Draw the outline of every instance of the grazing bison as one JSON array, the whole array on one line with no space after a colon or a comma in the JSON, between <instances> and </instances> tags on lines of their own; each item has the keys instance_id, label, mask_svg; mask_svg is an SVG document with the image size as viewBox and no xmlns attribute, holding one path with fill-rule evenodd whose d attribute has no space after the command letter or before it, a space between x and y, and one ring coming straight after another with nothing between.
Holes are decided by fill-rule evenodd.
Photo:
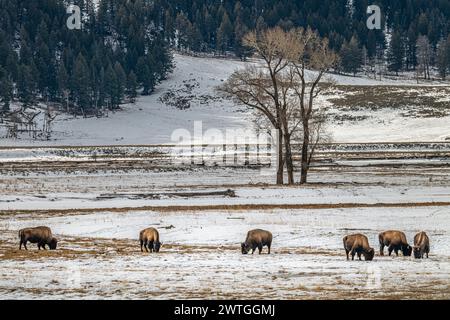
<instances>
[{"instance_id":1,"label":"grazing bison","mask_svg":"<svg viewBox=\"0 0 450 320\"><path fill-rule=\"evenodd\" d=\"M389 230L379 234L380 254L382 257L384 254L384 247L386 246L388 247L389 257L391 254L393 250L398 257L398 251L401 250L404 256L411 256L412 251L412 247L408 243L405 235L402 231Z\"/></svg>"},{"instance_id":2,"label":"grazing bison","mask_svg":"<svg viewBox=\"0 0 450 320\"><path fill-rule=\"evenodd\" d=\"M361 254L363 254L366 261L372 261L375 253L375 250L369 246L368 238L362 234L351 234L353 235L348 235L343 238L343 242L345 251L346 252L347 260L349 260L349 252L351 255L353 261L356 253L358 256L359 260L361 260Z\"/></svg>"},{"instance_id":3,"label":"grazing bison","mask_svg":"<svg viewBox=\"0 0 450 320\"><path fill-rule=\"evenodd\" d=\"M257 247L260 255L264 245L268 247L268 254L270 254L270 250L272 241L272 236L271 232L264 230L260 229L256 229L248 232L245 242L241 243L242 254L246 254L252 249L252 255Z\"/></svg>"},{"instance_id":4,"label":"grazing bison","mask_svg":"<svg viewBox=\"0 0 450 320\"><path fill-rule=\"evenodd\" d=\"M57 245L57 239L52 236L52 233L50 228L43 226L32 228L27 228L19 230L19 237L20 241L19 250L21 250L23 244L26 250L28 250L26 245L28 241L32 243L37 243L39 251L41 247L46 250L45 246L48 245L50 250L56 249Z\"/></svg>"},{"instance_id":5,"label":"grazing bison","mask_svg":"<svg viewBox=\"0 0 450 320\"><path fill-rule=\"evenodd\" d=\"M159 232L155 228L151 227L141 231L140 234L139 238L140 242L141 252L143 252L143 247L148 252L154 252L159 252L161 245L159 236Z\"/></svg>"},{"instance_id":6,"label":"grazing bison","mask_svg":"<svg viewBox=\"0 0 450 320\"><path fill-rule=\"evenodd\" d=\"M429 238L426 233L422 231L422 232L419 233L415 235L414 240L414 248L413 246L414 257L419 259L424 257L425 253L427 258L430 250L430 245Z\"/></svg>"}]
</instances>

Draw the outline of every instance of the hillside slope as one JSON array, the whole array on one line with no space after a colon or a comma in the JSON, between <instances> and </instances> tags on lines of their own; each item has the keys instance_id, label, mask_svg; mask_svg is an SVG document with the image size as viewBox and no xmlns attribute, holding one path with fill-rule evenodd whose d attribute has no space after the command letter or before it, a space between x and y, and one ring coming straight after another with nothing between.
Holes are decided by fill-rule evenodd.
<instances>
[{"instance_id":1,"label":"hillside slope","mask_svg":"<svg viewBox=\"0 0 450 320\"><path fill-rule=\"evenodd\" d=\"M210 129L220 129L225 136L225 129L253 129L252 113L244 107L236 105L232 102L219 97L215 89L219 85L234 71L244 66L241 61L212 58L199 58L175 54L176 68L169 78L157 87L153 95L139 97L135 104L122 105L122 110L103 118L76 118L60 114L54 124L54 132L50 141L33 140L24 135L19 139L0 138L0 145L6 146L27 145L105 145L132 144L154 144L173 143L171 136L176 129L185 129L194 135L194 121L201 121L203 131ZM442 85L418 87L413 80L387 80L379 81L367 78L339 76L332 75L339 87L317 101L331 113L329 130L335 142L399 141L440 141L450 137L450 91ZM380 99L374 95L380 87L379 95L387 99L389 93L397 92L391 107L389 100L382 100L377 108L363 106L360 101L352 101L351 97L356 95L355 88L365 86L358 95L370 105L371 100ZM429 112L423 115L407 112L410 103L415 102L414 111L433 108L429 101L439 103L439 112ZM414 101L427 95L428 100ZM372 88L372 93L368 92L367 88ZM0 132L0 136L4 136L5 132ZM427 90L425 95L421 90ZM339 103L335 99L342 99Z\"/></svg>"}]
</instances>

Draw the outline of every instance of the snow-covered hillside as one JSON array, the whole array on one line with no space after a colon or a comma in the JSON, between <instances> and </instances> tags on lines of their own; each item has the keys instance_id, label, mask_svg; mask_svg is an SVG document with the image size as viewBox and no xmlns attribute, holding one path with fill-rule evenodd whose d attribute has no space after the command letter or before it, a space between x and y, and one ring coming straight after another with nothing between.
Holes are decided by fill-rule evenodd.
<instances>
[{"instance_id":1,"label":"snow-covered hillside","mask_svg":"<svg viewBox=\"0 0 450 320\"><path fill-rule=\"evenodd\" d=\"M103 118L76 118L60 115L55 122L53 135L51 141L32 140L24 135L19 139L0 138L0 145L6 146L25 145L106 145L129 144L154 144L173 143L171 137L176 129L186 129L194 136L194 121L201 121L203 132L209 129L220 129L225 136L225 129L253 129L252 114L246 109L220 97L215 89L219 85L234 71L244 66L243 62L228 59L208 58L199 58L175 54L176 67L170 78L158 86L154 94L139 98L135 104L124 105L122 110ZM328 126L335 142L398 141L439 141L450 137L450 115L440 115L425 117L403 117L401 112L387 107L377 111L370 110L354 111L363 120L341 121L332 120ZM352 86L378 86L401 85L414 86L414 81L375 80L366 78L339 76L332 75L337 84ZM338 113L329 102L322 98L320 104ZM180 101L190 105L188 109L180 109L175 106ZM0 136L4 136L4 132L0 132ZM228 139L234 135L226 135Z\"/></svg>"}]
</instances>

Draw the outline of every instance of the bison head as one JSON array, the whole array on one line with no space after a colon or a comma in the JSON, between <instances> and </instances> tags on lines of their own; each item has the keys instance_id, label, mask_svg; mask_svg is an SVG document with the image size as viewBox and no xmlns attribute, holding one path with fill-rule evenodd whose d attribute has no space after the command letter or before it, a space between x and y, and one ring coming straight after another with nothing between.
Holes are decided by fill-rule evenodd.
<instances>
[{"instance_id":1,"label":"bison head","mask_svg":"<svg viewBox=\"0 0 450 320\"><path fill-rule=\"evenodd\" d=\"M416 246L414 246L413 249L414 256L416 259L420 259L422 256L420 251L420 247Z\"/></svg>"},{"instance_id":2,"label":"bison head","mask_svg":"<svg viewBox=\"0 0 450 320\"><path fill-rule=\"evenodd\" d=\"M363 253L364 257L366 261L372 261L374 257L375 253L375 250L372 248L370 248L364 252Z\"/></svg>"},{"instance_id":3,"label":"bison head","mask_svg":"<svg viewBox=\"0 0 450 320\"><path fill-rule=\"evenodd\" d=\"M247 254L250 250L251 248L249 247L251 246L246 243L241 243L241 248L242 254Z\"/></svg>"},{"instance_id":4,"label":"bison head","mask_svg":"<svg viewBox=\"0 0 450 320\"><path fill-rule=\"evenodd\" d=\"M159 252L161 245L162 244L158 241L157 240L154 244L154 248L153 248L155 252Z\"/></svg>"},{"instance_id":5,"label":"bison head","mask_svg":"<svg viewBox=\"0 0 450 320\"><path fill-rule=\"evenodd\" d=\"M48 245L49 245L50 250L55 250L57 246L57 240L56 238L52 238Z\"/></svg>"},{"instance_id":6,"label":"bison head","mask_svg":"<svg viewBox=\"0 0 450 320\"><path fill-rule=\"evenodd\" d=\"M402 252L404 256L411 256L412 252L412 247L409 245L404 246L402 248Z\"/></svg>"}]
</instances>

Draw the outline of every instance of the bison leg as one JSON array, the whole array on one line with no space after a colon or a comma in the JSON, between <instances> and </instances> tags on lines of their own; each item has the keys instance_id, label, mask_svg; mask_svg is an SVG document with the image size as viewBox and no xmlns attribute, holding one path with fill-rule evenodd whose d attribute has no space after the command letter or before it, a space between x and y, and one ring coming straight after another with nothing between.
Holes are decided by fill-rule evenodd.
<instances>
[{"instance_id":1,"label":"bison leg","mask_svg":"<svg viewBox=\"0 0 450 320\"><path fill-rule=\"evenodd\" d=\"M354 259L354 257L356 253L354 249L352 248L350 252L350 253L352 257L352 262Z\"/></svg>"},{"instance_id":2,"label":"bison leg","mask_svg":"<svg viewBox=\"0 0 450 320\"><path fill-rule=\"evenodd\" d=\"M262 250L262 246L263 248L262 244L259 244L258 247L258 253L261 254Z\"/></svg>"},{"instance_id":3,"label":"bison leg","mask_svg":"<svg viewBox=\"0 0 450 320\"><path fill-rule=\"evenodd\" d=\"M45 246L47 245L44 243L41 245L44 250L47 250Z\"/></svg>"},{"instance_id":4,"label":"bison leg","mask_svg":"<svg viewBox=\"0 0 450 320\"><path fill-rule=\"evenodd\" d=\"M425 253L425 249L421 249L421 257L423 260Z\"/></svg>"},{"instance_id":5,"label":"bison leg","mask_svg":"<svg viewBox=\"0 0 450 320\"><path fill-rule=\"evenodd\" d=\"M398 251L400 250L396 247L395 246L394 251L396 255L397 257L398 255Z\"/></svg>"},{"instance_id":6,"label":"bison leg","mask_svg":"<svg viewBox=\"0 0 450 320\"><path fill-rule=\"evenodd\" d=\"M150 241L148 245L150 252L151 254L154 250L154 242L152 241Z\"/></svg>"},{"instance_id":7,"label":"bison leg","mask_svg":"<svg viewBox=\"0 0 450 320\"><path fill-rule=\"evenodd\" d=\"M345 249L346 255L346 259L349 260L349 250Z\"/></svg>"},{"instance_id":8,"label":"bison leg","mask_svg":"<svg viewBox=\"0 0 450 320\"><path fill-rule=\"evenodd\" d=\"M140 247L142 253L143 251L143 242L144 241L140 240Z\"/></svg>"},{"instance_id":9,"label":"bison leg","mask_svg":"<svg viewBox=\"0 0 450 320\"><path fill-rule=\"evenodd\" d=\"M148 251L148 246L147 248L148 242L146 241L144 241L144 247L146 251L147 253Z\"/></svg>"},{"instance_id":10,"label":"bison leg","mask_svg":"<svg viewBox=\"0 0 450 320\"><path fill-rule=\"evenodd\" d=\"M357 252L358 259L361 261L361 252Z\"/></svg>"},{"instance_id":11,"label":"bison leg","mask_svg":"<svg viewBox=\"0 0 450 320\"><path fill-rule=\"evenodd\" d=\"M384 244L382 243L380 243L380 256L384 256Z\"/></svg>"},{"instance_id":12,"label":"bison leg","mask_svg":"<svg viewBox=\"0 0 450 320\"><path fill-rule=\"evenodd\" d=\"M356 251L355 246L353 246L350 252L350 253L352 256L352 260L354 260L354 255L355 257Z\"/></svg>"},{"instance_id":13,"label":"bison leg","mask_svg":"<svg viewBox=\"0 0 450 320\"><path fill-rule=\"evenodd\" d=\"M389 246L388 249L389 256L391 256L392 251L394 250L393 246Z\"/></svg>"},{"instance_id":14,"label":"bison leg","mask_svg":"<svg viewBox=\"0 0 450 320\"><path fill-rule=\"evenodd\" d=\"M23 243L25 250L28 250L27 247L26 243L28 242L26 241L23 242Z\"/></svg>"},{"instance_id":15,"label":"bison leg","mask_svg":"<svg viewBox=\"0 0 450 320\"><path fill-rule=\"evenodd\" d=\"M19 248L20 251L22 247L22 241L20 241Z\"/></svg>"},{"instance_id":16,"label":"bison leg","mask_svg":"<svg viewBox=\"0 0 450 320\"><path fill-rule=\"evenodd\" d=\"M269 244L267 245L268 249L268 254L270 254L271 244Z\"/></svg>"}]
</instances>

